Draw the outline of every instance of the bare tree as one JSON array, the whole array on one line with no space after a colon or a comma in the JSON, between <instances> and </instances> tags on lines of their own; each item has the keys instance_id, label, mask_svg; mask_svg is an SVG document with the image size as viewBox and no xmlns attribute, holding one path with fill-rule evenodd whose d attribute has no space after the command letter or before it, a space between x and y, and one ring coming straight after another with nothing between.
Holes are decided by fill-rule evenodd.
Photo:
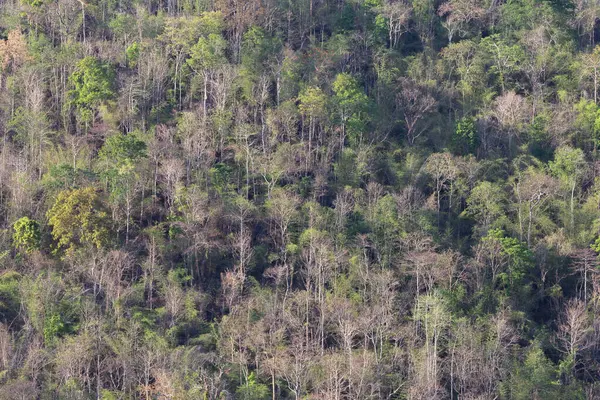
<instances>
[{"instance_id":1,"label":"bare tree","mask_svg":"<svg viewBox=\"0 0 600 400\"><path fill-rule=\"evenodd\" d=\"M572 299L566 303L558 320L558 329L556 335L557 346L559 350L567 355L573 363L573 368L575 368L575 364L577 360L578 353L586 349L591 346L590 335L592 331L591 323L586 305L583 301Z\"/></svg>"},{"instance_id":2,"label":"bare tree","mask_svg":"<svg viewBox=\"0 0 600 400\"><path fill-rule=\"evenodd\" d=\"M446 398L445 390L441 382L441 375L442 371L439 350L446 336L446 332L449 322L449 315L443 298L437 293L418 296L414 310L414 317L415 325L424 345L415 352L413 359L414 368L413 377L413 382L411 389L411 398L420 398L437 399Z\"/></svg>"},{"instance_id":3,"label":"bare tree","mask_svg":"<svg viewBox=\"0 0 600 400\"><path fill-rule=\"evenodd\" d=\"M513 91L510 91L496 98L492 112L493 116L497 122L499 127L508 138L508 148L510 153L512 150L513 139L518 139L525 123L529 115L528 110L529 107L525 98L517 94Z\"/></svg>"},{"instance_id":4,"label":"bare tree","mask_svg":"<svg viewBox=\"0 0 600 400\"><path fill-rule=\"evenodd\" d=\"M583 78L591 78L593 82L594 101L597 105L598 101L598 88L600 77L600 47L596 47L591 53L585 53L581 55L581 74ZM598 11L600 15L600 7Z\"/></svg>"},{"instance_id":5,"label":"bare tree","mask_svg":"<svg viewBox=\"0 0 600 400\"><path fill-rule=\"evenodd\" d=\"M465 33L467 27L471 22L483 19L486 14L486 10L480 2L479 0L450 0L441 4L438 9L438 15L445 18L442 24L448 32L448 40L450 44L456 34L461 35Z\"/></svg>"},{"instance_id":6,"label":"bare tree","mask_svg":"<svg viewBox=\"0 0 600 400\"><path fill-rule=\"evenodd\" d=\"M494 238L487 238L481 241L475 246L473 259L469 263L467 268L471 275L477 290L483 289L485 282L489 278L493 286L498 275L509 263L509 256L504 252L501 242Z\"/></svg>"},{"instance_id":7,"label":"bare tree","mask_svg":"<svg viewBox=\"0 0 600 400\"><path fill-rule=\"evenodd\" d=\"M580 288L582 295L580 295L586 305L588 302L588 282L591 282L598 273L599 262L596 253L591 249L585 248L583 249L578 249L571 253L571 257L575 272L579 273L581 275Z\"/></svg>"},{"instance_id":8,"label":"bare tree","mask_svg":"<svg viewBox=\"0 0 600 400\"><path fill-rule=\"evenodd\" d=\"M548 175L530 166L526 171L521 174L514 182L514 189L519 205L518 213L520 228L520 236L523 241L523 218L521 208L524 206L527 217L527 233L526 237L528 246L531 247L531 234L534 221L539 211L558 190L559 186L557 181Z\"/></svg>"},{"instance_id":9,"label":"bare tree","mask_svg":"<svg viewBox=\"0 0 600 400\"><path fill-rule=\"evenodd\" d=\"M575 8L574 19L574 23L578 30L580 36L588 36L590 46L595 46L595 30L596 24L600 16L600 6L596 1L576 0L574 3Z\"/></svg>"},{"instance_id":10,"label":"bare tree","mask_svg":"<svg viewBox=\"0 0 600 400\"><path fill-rule=\"evenodd\" d=\"M425 116L434 111L438 101L429 93L429 90L423 87L413 80L406 78L401 78L399 86L399 90L396 96L396 105L403 114L406 130L407 138L410 144L414 144L415 140L425 132L429 125L425 123Z\"/></svg>"},{"instance_id":11,"label":"bare tree","mask_svg":"<svg viewBox=\"0 0 600 400\"><path fill-rule=\"evenodd\" d=\"M454 181L459 177L459 167L454 157L449 153L433 153L426 161L424 167L424 171L432 176L434 180L434 188L436 196L436 203L439 223L440 219L441 205L442 191L448 188L450 190L449 197L449 207L452 207L452 196L453 198Z\"/></svg>"},{"instance_id":12,"label":"bare tree","mask_svg":"<svg viewBox=\"0 0 600 400\"><path fill-rule=\"evenodd\" d=\"M412 13L412 7L410 3L403 0L397 1L389 0L385 0L382 6L380 6L378 11L387 19L389 48L395 48L397 45L402 35L408 31L410 18Z\"/></svg>"},{"instance_id":13,"label":"bare tree","mask_svg":"<svg viewBox=\"0 0 600 400\"><path fill-rule=\"evenodd\" d=\"M183 164L182 160L175 158L170 158L163 161L160 166L160 176L164 185L162 187L166 202L166 208L172 212L176 197L179 184L185 173L185 167Z\"/></svg>"},{"instance_id":14,"label":"bare tree","mask_svg":"<svg viewBox=\"0 0 600 400\"><path fill-rule=\"evenodd\" d=\"M0 323L0 371L7 371L11 368L11 364L13 357L13 344L11 334L5 324Z\"/></svg>"}]
</instances>

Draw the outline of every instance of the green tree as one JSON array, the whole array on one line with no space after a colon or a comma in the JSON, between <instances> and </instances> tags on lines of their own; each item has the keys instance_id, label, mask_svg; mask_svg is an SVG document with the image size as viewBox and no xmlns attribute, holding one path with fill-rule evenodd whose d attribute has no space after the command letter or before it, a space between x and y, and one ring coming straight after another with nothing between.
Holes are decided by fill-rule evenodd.
<instances>
[{"instance_id":1,"label":"green tree","mask_svg":"<svg viewBox=\"0 0 600 400\"><path fill-rule=\"evenodd\" d=\"M126 52L126 65L130 68L135 68L137 65L139 59L140 53L140 46L138 42L134 42L129 46L127 47Z\"/></svg>"},{"instance_id":2,"label":"green tree","mask_svg":"<svg viewBox=\"0 0 600 400\"><path fill-rule=\"evenodd\" d=\"M557 377L557 369L549 359L544 354L543 350L535 343L528 351L522 365L518 365L513 372L509 380L504 386L503 394L505 399L517 400L544 399L544 400L561 399Z\"/></svg>"},{"instance_id":3,"label":"green tree","mask_svg":"<svg viewBox=\"0 0 600 400\"><path fill-rule=\"evenodd\" d=\"M549 166L550 170L561 182L565 186L569 192L570 198L570 229L572 234L574 234L575 224L574 220L575 206L575 192L580 181L585 173L587 165L583 151L577 148L573 148L569 146L562 146L556 150L555 154L554 161L550 161Z\"/></svg>"},{"instance_id":4,"label":"green tree","mask_svg":"<svg viewBox=\"0 0 600 400\"><path fill-rule=\"evenodd\" d=\"M332 87L335 94L334 101L339 111L342 130L340 140L340 145L342 149L347 134L351 145L358 145L362 143L367 124L369 120L368 107L369 100L356 79L347 73L342 73L337 75Z\"/></svg>"},{"instance_id":5,"label":"green tree","mask_svg":"<svg viewBox=\"0 0 600 400\"><path fill-rule=\"evenodd\" d=\"M476 185L467 199L467 206L463 213L465 215L474 218L480 228L481 233L485 233L488 228L492 226L495 220L503 215L505 211L504 204L506 197L505 191L498 185L487 181L483 181Z\"/></svg>"},{"instance_id":6,"label":"green tree","mask_svg":"<svg viewBox=\"0 0 600 400\"><path fill-rule=\"evenodd\" d=\"M22 217L13 224L13 246L22 252L29 253L35 250L39 249L41 238L40 228L38 222L27 217Z\"/></svg>"},{"instance_id":7,"label":"green tree","mask_svg":"<svg viewBox=\"0 0 600 400\"><path fill-rule=\"evenodd\" d=\"M481 51L476 41L472 40L463 40L456 43L452 43L447 47L442 50L441 54L446 65L449 77L456 74L458 78L457 87L461 93L461 101L466 112L468 112L481 102L482 96L486 90L486 61L485 52Z\"/></svg>"},{"instance_id":8,"label":"green tree","mask_svg":"<svg viewBox=\"0 0 600 400\"><path fill-rule=\"evenodd\" d=\"M206 121L209 80L210 81L216 68L226 63L225 52L227 48L227 41L223 38L221 34L215 33L211 33L206 36L200 37L195 45L190 50L190 56L186 61L187 65L195 72L202 75L203 83L203 112Z\"/></svg>"},{"instance_id":9,"label":"green tree","mask_svg":"<svg viewBox=\"0 0 600 400\"><path fill-rule=\"evenodd\" d=\"M254 372L251 372L248 377L245 385L239 387L236 391L236 398L243 400L268 400L271 394L268 386L257 382Z\"/></svg>"},{"instance_id":10,"label":"green tree","mask_svg":"<svg viewBox=\"0 0 600 400\"><path fill-rule=\"evenodd\" d=\"M573 125L580 130L583 135L583 141L591 142L593 152L596 156L598 147L600 144L600 107L592 101L584 99L582 99L574 106L576 113L576 118Z\"/></svg>"},{"instance_id":11,"label":"green tree","mask_svg":"<svg viewBox=\"0 0 600 400\"><path fill-rule=\"evenodd\" d=\"M117 205L124 203L126 218L126 243L129 239L130 226L134 195L136 190L140 185L139 163L141 159L146 157L146 143L142 140L134 132L126 135L117 134L110 137L106 140L98 155L99 163L99 171L100 175L105 181L109 190L111 202Z\"/></svg>"},{"instance_id":12,"label":"green tree","mask_svg":"<svg viewBox=\"0 0 600 400\"><path fill-rule=\"evenodd\" d=\"M80 189L68 190L59 193L54 204L47 213L48 223L52 228L52 235L56 243L56 251L64 249L68 255L78 248L89 246L100 248L107 243L109 234L108 216L105 210L97 190L93 186Z\"/></svg>"},{"instance_id":13,"label":"green tree","mask_svg":"<svg viewBox=\"0 0 600 400\"><path fill-rule=\"evenodd\" d=\"M519 67L519 63L523 60L525 54L522 48L518 44L511 45L497 33L481 40L480 45L484 51L488 53L492 61L492 66L490 67L490 71L496 74L499 81L502 94L506 91L507 80L510 75L517 72Z\"/></svg>"},{"instance_id":14,"label":"green tree","mask_svg":"<svg viewBox=\"0 0 600 400\"><path fill-rule=\"evenodd\" d=\"M525 244L516 238L505 236L505 232L500 229L491 229L482 241L489 245L495 243L500 245L500 251L503 256L507 257L507 270L498 274L498 277L508 295L512 296L517 306L524 307L529 288L525 279L530 272L534 265L534 258L533 253L529 250Z\"/></svg>"},{"instance_id":15,"label":"green tree","mask_svg":"<svg viewBox=\"0 0 600 400\"><path fill-rule=\"evenodd\" d=\"M463 155L474 153L479 145L479 139L477 133L476 120L472 117L464 117L457 121L455 130L451 140L452 147L454 152Z\"/></svg>"},{"instance_id":16,"label":"green tree","mask_svg":"<svg viewBox=\"0 0 600 400\"><path fill-rule=\"evenodd\" d=\"M307 166L311 165L312 157L312 148L313 140L316 135L318 123L326 118L327 95L318 87L311 86L306 88L299 94L298 99L300 103L299 110L301 114L309 119L308 128L308 154L306 158ZM303 121L303 127L305 126L304 119Z\"/></svg>"},{"instance_id":17,"label":"green tree","mask_svg":"<svg viewBox=\"0 0 600 400\"><path fill-rule=\"evenodd\" d=\"M12 271L6 271L2 274L0 274L0 321L5 324L9 324L14 322L20 311L19 307L20 301L20 281L22 277L19 273Z\"/></svg>"},{"instance_id":18,"label":"green tree","mask_svg":"<svg viewBox=\"0 0 600 400\"><path fill-rule=\"evenodd\" d=\"M81 120L87 124L93 121L95 113L100 105L115 97L115 89L114 84L115 74L113 69L109 64L94 57L89 56L84 58L77 63L76 69L69 78L69 82L72 88L69 92L70 102L76 109Z\"/></svg>"}]
</instances>

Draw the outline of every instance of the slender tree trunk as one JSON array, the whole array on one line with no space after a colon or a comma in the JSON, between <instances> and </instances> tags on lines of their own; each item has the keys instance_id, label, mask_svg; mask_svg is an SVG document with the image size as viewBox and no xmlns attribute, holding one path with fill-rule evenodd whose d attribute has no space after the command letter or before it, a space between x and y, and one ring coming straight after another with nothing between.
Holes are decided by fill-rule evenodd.
<instances>
[{"instance_id":1,"label":"slender tree trunk","mask_svg":"<svg viewBox=\"0 0 600 400\"><path fill-rule=\"evenodd\" d=\"M528 222L527 239L527 243L529 249L531 245L531 233L532 225L533 213L533 209L532 205L529 205L529 217Z\"/></svg>"},{"instance_id":2,"label":"slender tree trunk","mask_svg":"<svg viewBox=\"0 0 600 400\"><path fill-rule=\"evenodd\" d=\"M574 183L571 188L570 208L570 218L571 230L571 234L575 234L574 225L574 195L576 183Z\"/></svg>"}]
</instances>

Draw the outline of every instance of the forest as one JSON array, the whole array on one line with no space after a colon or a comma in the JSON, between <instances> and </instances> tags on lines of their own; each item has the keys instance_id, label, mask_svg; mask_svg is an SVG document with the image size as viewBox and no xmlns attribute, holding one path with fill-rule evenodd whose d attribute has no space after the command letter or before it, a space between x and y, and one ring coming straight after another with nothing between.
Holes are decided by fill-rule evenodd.
<instances>
[{"instance_id":1,"label":"forest","mask_svg":"<svg viewBox=\"0 0 600 400\"><path fill-rule=\"evenodd\" d=\"M375 400L600 400L600 75L600 2L596 0L0 0L0 400Z\"/></svg>"}]
</instances>

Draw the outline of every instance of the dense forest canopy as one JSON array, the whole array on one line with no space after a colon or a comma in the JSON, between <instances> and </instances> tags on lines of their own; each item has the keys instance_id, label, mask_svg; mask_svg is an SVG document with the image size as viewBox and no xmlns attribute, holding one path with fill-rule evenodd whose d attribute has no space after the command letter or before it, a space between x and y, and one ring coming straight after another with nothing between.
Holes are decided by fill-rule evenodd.
<instances>
[{"instance_id":1,"label":"dense forest canopy","mask_svg":"<svg viewBox=\"0 0 600 400\"><path fill-rule=\"evenodd\" d=\"M600 398L600 48L600 2L584 0L0 0L0 399L303 399L544 400Z\"/></svg>"}]
</instances>

